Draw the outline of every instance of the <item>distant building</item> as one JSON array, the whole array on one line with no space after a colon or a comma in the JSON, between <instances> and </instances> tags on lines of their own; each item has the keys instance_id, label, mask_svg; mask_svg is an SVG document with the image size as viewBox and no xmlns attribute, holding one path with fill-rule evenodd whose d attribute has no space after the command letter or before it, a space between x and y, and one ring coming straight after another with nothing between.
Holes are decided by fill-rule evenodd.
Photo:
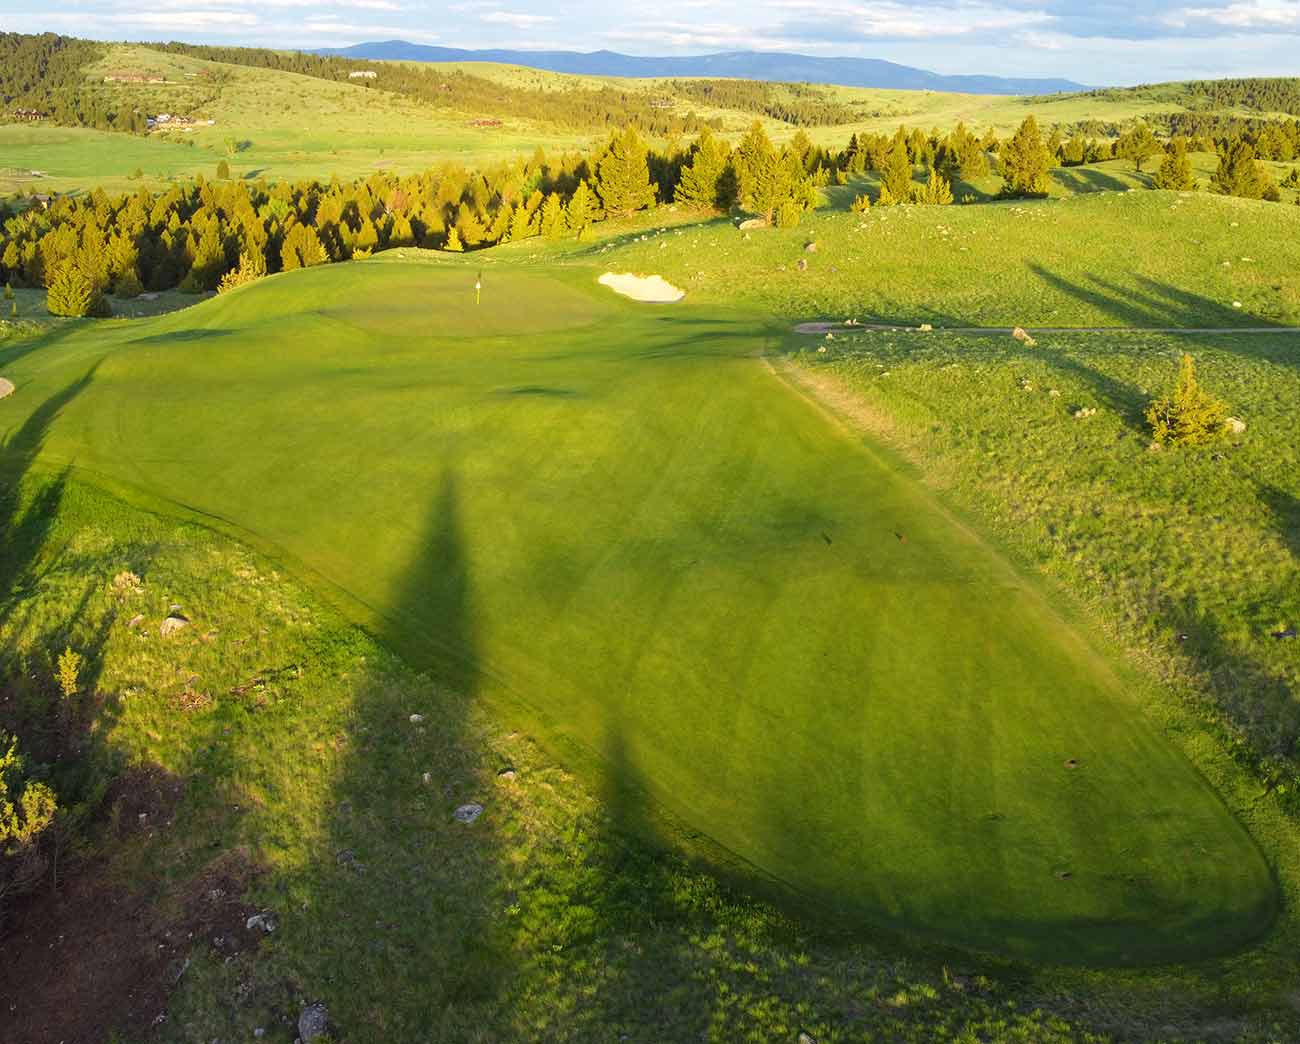
<instances>
[{"instance_id":1,"label":"distant building","mask_svg":"<svg viewBox=\"0 0 1300 1044\"><path fill-rule=\"evenodd\" d=\"M34 122L42 120L46 118L46 114L39 110L23 108L15 109L11 114L11 117L16 120L26 122Z\"/></svg>"},{"instance_id":2,"label":"distant building","mask_svg":"<svg viewBox=\"0 0 1300 1044\"><path fill-rule=\"evenodd\" d=\"M377 72L370 70L358 70L349 72L349 79L368 79L372 80L377 78Z\"/></svg>"}]
</instances>

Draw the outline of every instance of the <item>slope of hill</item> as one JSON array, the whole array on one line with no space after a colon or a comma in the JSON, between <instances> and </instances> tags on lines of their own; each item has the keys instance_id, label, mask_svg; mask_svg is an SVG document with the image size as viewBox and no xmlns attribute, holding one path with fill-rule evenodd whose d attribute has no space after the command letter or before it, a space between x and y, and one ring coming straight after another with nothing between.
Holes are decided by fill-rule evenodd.
<instances>
[{"instance_id":1,"label":"slope of hill","mask_svg":"<svg viewBox=\"0 0 1300 1044\"><path fill-rule=\"evenodd\" d=\"M1082 85L1063 79L1021 79L979 75L943 75L878 59L809 56L791 53L730 52L696 56L650 57L625 55L607 50L588 53L562 51L474 50L412 44L404 40L363 43L344 48L320 49L313 53L360 59L441 62L493 62L573 74L641 78L681 76L743 78L770 81L804 82L862 87L944 91L975 94L1048 94L1084 90Z\"/></svg>"}]
</instances>

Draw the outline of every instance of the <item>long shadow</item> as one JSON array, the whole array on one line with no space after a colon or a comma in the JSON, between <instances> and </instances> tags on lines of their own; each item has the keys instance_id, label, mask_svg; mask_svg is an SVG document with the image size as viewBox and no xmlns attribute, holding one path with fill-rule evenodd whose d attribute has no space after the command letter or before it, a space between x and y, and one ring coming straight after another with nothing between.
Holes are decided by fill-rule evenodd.
<instances>
[{"instance_id":1,"label":"long shadow","mask_svg":"<svg viewBox=\"0 0 1300 1044\"><path fill-rule=\"evenodd\" d=\"M301 886L313 896L313 915L300 926L322 958L312 971L312 987L338 1018L342 1033L372 1012L382 1011L392 1040L454 1037L463 1011L493 1005L511 980L513 964L499 902L496 793L485 793L481 781L482 742L468 723L480 680L475 598L457 474L449 465L433 495L418 552L404 574L394 612L380 625L377 638L426 675L424 684L396 684L370 671L358 682L347 725L348 746L326 801L322 847ZM464 808L483 805L482 818L461 822Z\"/></svg>"},{"instance_id":2,"label":"long shadow","mask_svg":"<svg viewBox=\"0 0 1300 1044\"><path fill-rule=\"evenodd\" d=\"M1067 168L1055 168L1049 173L1052 179L1071 192L1082 193L1105 191L1125 191L1133 186L1123 181L1106 171L1084 166ZM1141 179L1143 175L1135 175Z\"/></svg>"}]
</instances>

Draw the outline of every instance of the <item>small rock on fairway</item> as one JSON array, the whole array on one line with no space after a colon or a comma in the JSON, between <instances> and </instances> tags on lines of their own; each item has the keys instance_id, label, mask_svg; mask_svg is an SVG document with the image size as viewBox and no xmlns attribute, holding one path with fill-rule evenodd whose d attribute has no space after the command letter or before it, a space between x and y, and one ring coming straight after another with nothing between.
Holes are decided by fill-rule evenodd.
<instances>
[{"instance_id":1,"label":"small rock on fairway","mask_svg":"<svg viewBox=\"0 0 1300 1044\"><path fill-rule=\"evenodd\" d=\"M483 805L475 803L470 803L461 806L456 809L454 813L454 818L458 821L467 824L472 824L479 818L483 811Z\"/></svg>"}]
</instances>

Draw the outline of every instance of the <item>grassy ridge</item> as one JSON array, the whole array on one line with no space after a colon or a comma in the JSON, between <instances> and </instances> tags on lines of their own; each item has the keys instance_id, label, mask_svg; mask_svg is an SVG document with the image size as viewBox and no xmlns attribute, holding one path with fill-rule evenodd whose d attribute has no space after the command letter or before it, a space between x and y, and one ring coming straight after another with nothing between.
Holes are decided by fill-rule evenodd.
<instances>
[{"instance_id":1,"label":"grassy ridge","mask_svg":"<svg viewBox=\"0 0 1300 1044\"><path fill-rule=\"evenodd\" d=\"M1239 945L1265 929L1274 907L1265 864L1189 766L1143 723L1110 668L1024 582L879 457L864 453L754 359L764 330L718 309L647 312L596 295L589 270L563 280L497 268L486 277L486 305L473 306L470 265L331 266L271 280L177 316L63 332L10 367L25 393L10 412L10 438L43 401L67 400L43 439L42 454L236 524L345 590L393 646L461 692L498 705L614 785L650 792L685 823L824 905L954 943L1062 961L1144 963Z\"/></svg>"}]
</instances>

